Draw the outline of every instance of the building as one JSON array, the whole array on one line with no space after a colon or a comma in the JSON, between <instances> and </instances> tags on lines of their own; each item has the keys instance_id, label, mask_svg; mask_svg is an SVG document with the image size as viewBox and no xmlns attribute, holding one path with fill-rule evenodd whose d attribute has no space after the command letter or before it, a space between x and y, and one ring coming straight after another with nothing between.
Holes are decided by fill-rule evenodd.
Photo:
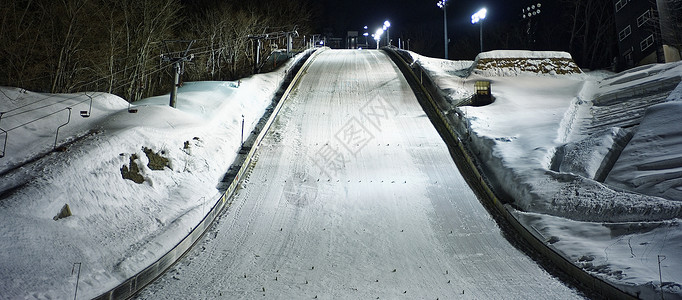
<instances>
[{"instance_id":1,"label":"building","mask_svg":"<svg viewBox=\"0 0 682 300\"><path fill-rule=\"evenodd\" d=\"M613 0L615 12L615 21L618 39L619 55L618 61L619 69L626 69L645 64L671 62L680 60L682 46L682 0Z\"/></svg>"}]
</instances>

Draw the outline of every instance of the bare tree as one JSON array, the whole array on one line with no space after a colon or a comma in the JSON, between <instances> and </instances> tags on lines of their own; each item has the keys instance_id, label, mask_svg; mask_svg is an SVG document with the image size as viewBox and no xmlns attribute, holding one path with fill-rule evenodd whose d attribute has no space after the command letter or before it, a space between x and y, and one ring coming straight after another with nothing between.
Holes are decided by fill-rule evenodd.
<instances>
[{"instance_id":1,"label":"bare tree","mask_svg":"<svg viewBox=\"0 0 682 300\"><path fill-rule=\"evenodd\" d=\"M604 66L610 62L610 59L613 55L613 46L615 42L615 25L613 5L612 0L563 0L559 3L564 6L564 11L568 12L569 27L571 28L567 48L581 66L592 68Z\"/></svg>"},{"instance_id":2,"label":"bare tree","mask_svg":"<svg viewBox=\"0 0 682 300\"><path fill-rule=\"evenodd\" d=\"M191 9L183 9L180 0L116 0L13 0L0 6L0 73L0 84L19 86L39 91L70 92L85 90L99 90L117 94L131 101L162 92L166 92L171 84L167 77L171 71L169 64L161 61L163 40L184 38L198 41L192 50L196 55L196 62L189 75L196 80L219 80L232 79L249 74L252 64L252 47L247 35L265 32L269 28L297 25L301 28L308 28L313 16L309 7L311 0L296 0L288 1L266 0L258 5L237 0L196 0Z\"/></svg>"}]
</instances>

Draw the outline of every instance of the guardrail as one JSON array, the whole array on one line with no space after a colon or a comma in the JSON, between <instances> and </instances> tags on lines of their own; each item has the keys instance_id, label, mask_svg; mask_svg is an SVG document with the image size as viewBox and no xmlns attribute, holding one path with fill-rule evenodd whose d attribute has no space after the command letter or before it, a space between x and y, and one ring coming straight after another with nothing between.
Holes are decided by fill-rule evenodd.
<instances>
[{"instance_id":1,"label":"guardrail","mask_svg":"<svg viewBox=\"0 0 682 300\"><path fill-rule=\"evenodd\" d=\"M277 115L292 89L315 57L320 51L313 51L313 53L305 60L278 102L272 113L255 140L234 178L226 190L199 224L193 228L191 232L174 247L152 264L114 288L93 299L126 299L132 296L161 275L187 253L212 225L214 221L229 205L228 199L233 195L245 173L247 172L253 156L261 142Z\"/></svg>"},{"instance_id":2,"label":"guardrail","mask_svg":"<svg viewBox=\"0 0 682 300\"><path fill-rule=\"evenodd\" d=\"M608 299L637 299L634 295L628 294L605 281L589 274L574 264L547 244L545 242L537 231L527 228L516 219L495 194L479 168L477 162L473 159L467 146L459 137L460 135L453 127L434 99L444 104L444 99L436 85L419 64L408 64L402 54L390 48L382 48L391 58L401 71L414 90L417 98L429 117L443 137L449 148L465 159L467 172L475 177L468 183L476 185L474 188L486 206L493 207L526 243L541 255L550 261L554 266L586 287L592 292ZM429 87L424 87L425 82ZM463 167L458 162L458 166Z\"/></svg>"}]
</instances>

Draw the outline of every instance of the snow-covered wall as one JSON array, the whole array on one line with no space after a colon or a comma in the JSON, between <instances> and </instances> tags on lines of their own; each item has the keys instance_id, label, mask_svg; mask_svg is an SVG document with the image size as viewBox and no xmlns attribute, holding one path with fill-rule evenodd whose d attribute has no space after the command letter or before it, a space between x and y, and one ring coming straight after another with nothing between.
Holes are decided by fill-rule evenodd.
<instances>
[{"instance_id":1,"label":"snow-covered wall","mask_svg":"<svg viewBox=\"0 0 682 300\"><path fill-rule=\"evenodd\" d=\"M545 51L502 50L497 50L488 52L481 53L476 57L474 65L473 73L485 76L517 76L525 74L544 74L555 75L578 74L583 73L572 59L571 55L565 52Z\"/></svg>"}]
</instances>

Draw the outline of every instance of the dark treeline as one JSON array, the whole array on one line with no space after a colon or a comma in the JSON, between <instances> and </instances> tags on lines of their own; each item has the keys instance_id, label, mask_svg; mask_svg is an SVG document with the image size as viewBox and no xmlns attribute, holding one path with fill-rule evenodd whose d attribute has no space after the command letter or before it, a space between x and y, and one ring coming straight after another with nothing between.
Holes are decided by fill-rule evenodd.
<instances>
[{"instance_id":1,"label":"dark treeline","mask_svg":"<svg viewBox=\"0 0 682 300\"><path fill-rule=\"evenodd\" d=\"M292 0L288 1L266 0L256 1L226 0L183 1L177 0L13 0L4 2L0 10L0 85L20 87L41 92L63 93L87 91L99 91L113 93L131 101L168 91L172 85L172 64L162 59L161 54L181 55L176 51L184 50L189 44L181 42L167 42L173 40L196 40L192 46L193 61L185 64L184 80L232 80L248 74L253 70L254 42L248 36L296 29L302 35L307 33L312 23L313 13L309 0ZM266 56L271 44L278 43L280 48L284 47L282 40L268 40L264 45L262 54ZM297 46L302 46L299 37Z\"/></svg>"}]
</instances>

